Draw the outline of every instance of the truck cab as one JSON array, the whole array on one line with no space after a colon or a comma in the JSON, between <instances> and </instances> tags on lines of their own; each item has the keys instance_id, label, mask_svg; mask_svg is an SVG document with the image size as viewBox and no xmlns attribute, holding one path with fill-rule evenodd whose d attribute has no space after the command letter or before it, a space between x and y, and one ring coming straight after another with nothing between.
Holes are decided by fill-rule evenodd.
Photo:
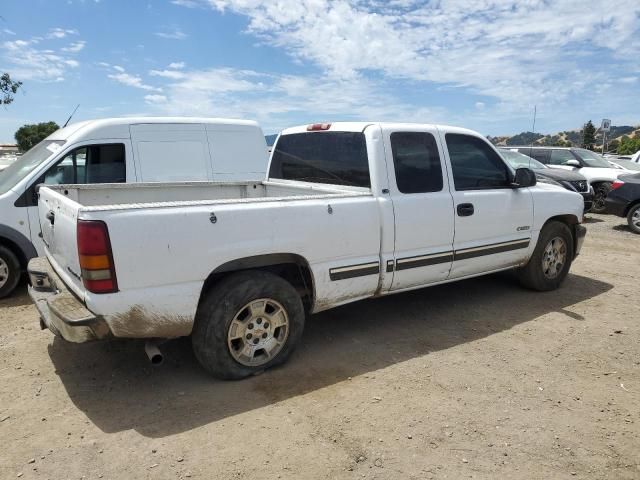
<instances>
[{"instance_id":1,"label":"truck cab","mask_svg":"<svg viewBox=\"0 0 640 480\"><path fill-rule=\"evenodd\" d=\"M147 118L115 118L85 121L72 124L55 132L0 172L0 209L3 213L0 219L0 298L9 295L18 283L20 273L26 266L29 259L44 253L37 210L37 189L39 185L152 182L171 181L255 180L264 178L268 156L266 144L262 131L256 122L224 119L151 117Z\"/></svg>"}]
</instances>

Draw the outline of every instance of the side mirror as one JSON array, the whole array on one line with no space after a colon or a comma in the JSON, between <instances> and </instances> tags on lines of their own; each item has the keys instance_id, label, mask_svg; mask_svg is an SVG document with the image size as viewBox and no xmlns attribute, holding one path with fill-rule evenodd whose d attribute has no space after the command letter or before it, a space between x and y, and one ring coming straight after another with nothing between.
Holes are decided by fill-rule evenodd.
<instances>
[{"instance_id":1,"label":"side mirror","mask_svg":"<svg viewBox=\"0 0 640 480\"><path fill-rule=\"evenodd\" d=\"M574 167L579 168L582 166L578 160L572 159L571 160L567 160L564 164L565 165Z\"/></svg>"},{"instance_id":2,"label":"side mirror","mask_svg":"<svg viewBox=\"0 0 640 480\"><path fill-rule=\"evenodd\" d=\"M514 180L511 186L515 188L520 188L531 187L536 185L537 181L535 174L531 169L522 167L516 169Z\"/></svg>"}]
</instances>

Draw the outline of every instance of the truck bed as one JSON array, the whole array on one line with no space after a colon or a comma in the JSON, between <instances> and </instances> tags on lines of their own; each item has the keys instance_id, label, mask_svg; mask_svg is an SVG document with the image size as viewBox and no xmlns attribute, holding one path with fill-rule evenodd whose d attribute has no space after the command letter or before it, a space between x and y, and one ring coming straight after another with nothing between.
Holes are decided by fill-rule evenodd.
<instances>
[{"instance_id":1,"label":"truck bed","mask_svg":"<svg viewBox=\"0 0 640 480\"><path fill-rule=\"evenodd\" d=\"M157 207L200 205L295 200L370 195L370 191L363 188L305 184L298 182L277 182L264 181L260 182L213 182L163 183L165 182L135 184L57 185L47 187L69 198L80 205L81 211L97 211Z\"/></svg>"}]
</instances>

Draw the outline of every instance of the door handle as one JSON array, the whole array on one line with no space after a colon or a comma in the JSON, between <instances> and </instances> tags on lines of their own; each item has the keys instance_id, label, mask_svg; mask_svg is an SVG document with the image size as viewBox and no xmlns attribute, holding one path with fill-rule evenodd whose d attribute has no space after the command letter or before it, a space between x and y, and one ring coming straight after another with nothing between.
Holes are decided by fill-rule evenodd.
<instances>
[{"instance_id":1,"label":"door handle","mask_svg":"<svg viewBox=\"0 0 640 480\"><path fill-rule=\"evenodd\" d=\"M49 220L50 224L53 225L54 225L55 219L55 215L53 211L49 211L46 215L46 219Z\"/></svg>"},{"instance_id":2,"label":"door handle","mask_svg":"<svg viewBox=\"0 0 640 480\"><path fill-rule=\"evenodd\" d=\"M457 212L458 216L464 217L465 216L470 216L474 214L474 208L473 204L469 203L465 203L457 205Z\"/></svg>"}]
</instances>

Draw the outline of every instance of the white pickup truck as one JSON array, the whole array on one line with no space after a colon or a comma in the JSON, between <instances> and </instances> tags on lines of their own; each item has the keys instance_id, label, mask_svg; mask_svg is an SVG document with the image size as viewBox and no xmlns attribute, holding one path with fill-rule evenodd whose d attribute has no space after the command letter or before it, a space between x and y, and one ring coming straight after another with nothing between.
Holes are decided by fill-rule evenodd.
<instances>
[{"instance_id":1,"label":"white pickup truck","mask_svg":"<svg viewBox=\"0 0 640 480\"><path fill-rule=\"evenodd\" d=\"M512 171L490 143L473 131L447 126L389 123L334 123L295 127L282 132L275 143L266 181L216 183L48 186L40 189L39 213L47 255L30 261L31 296L41 314L41 326L72 342L118 337L160 339L191 335L195 354L206 370L218 377L235 380L284 362L300 339L306 315L358 300L515 268L523 284L538 291L556 289L565 278L584 238L582 196L559 187L536 183L533 172L525 168Z\"/></svg>"}]
</instances>

